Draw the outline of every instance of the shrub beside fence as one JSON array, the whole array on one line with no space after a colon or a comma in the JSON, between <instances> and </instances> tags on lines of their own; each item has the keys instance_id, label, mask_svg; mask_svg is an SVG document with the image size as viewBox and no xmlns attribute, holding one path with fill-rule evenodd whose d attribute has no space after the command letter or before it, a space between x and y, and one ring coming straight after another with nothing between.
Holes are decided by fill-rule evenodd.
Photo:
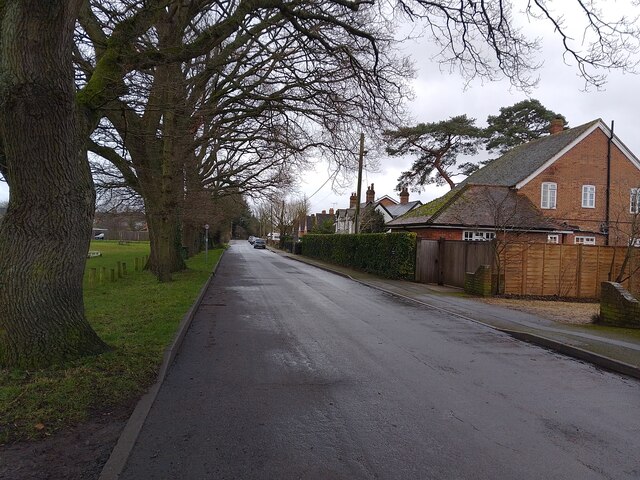
<instances>
[{"instance_id":1,"label":"shrub beside fence","mask_svg":"<svg viewBox=\"0 0 640 480\"><path fill-rule=\"evenodd\" d=\"M388 278L397 278L413 280L415 273L416 245L416 233L407 233L368 234L359 234L305 235L302 240L302 255L343 266L368 272Z\"/></svg>"}]
</instances>

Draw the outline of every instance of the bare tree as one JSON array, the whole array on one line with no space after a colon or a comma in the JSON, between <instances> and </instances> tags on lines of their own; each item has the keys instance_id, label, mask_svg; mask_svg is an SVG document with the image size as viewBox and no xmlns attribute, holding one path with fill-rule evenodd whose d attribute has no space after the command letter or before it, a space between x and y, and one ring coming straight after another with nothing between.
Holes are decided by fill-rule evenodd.
<instances>
[{"instance_id":1,"label":"bare tree","mask_svg":"<svg viewBox=\"0 0 640 480\"><path fill-rule=\"evenodd\" d=\"M399 104L403 86L392 79L402 77L402 62L392 61L393 36L384 17L393 9L421 23L441 50L441 61L460 68L467 77L496 78L501 71L516 85L531 86L531 54L537 45L514 27L510 2L402 0L398 2L376 2L356 0L295 1L219 1L175 2L170 0L94 1L71 0L59 2L0 3L0 171L10 185L9 208L0 230L0 358L2 365L42 365L68 357L101 351L105 347L85 323L82 300L82 276L92 221L94 196L84 143L105 114L124 138L138 137L127 146L132 159L145 150L150 161L135 173L153 178L163 195L143 191L150 227L161 231L154 259L157 268L172 269L176 251L175 219L161 214L179 211L182 182L181 138L191 122L170 79L187 62L215 51L219 66L228 64L247 39L260 37L278 53L285 54L295 48L285 42L293 34L299 39L296 48L326 52L334 73L341 68L359 73L340 91L319 62L297 64L305 82L336 86L334 91L323 91L337 118L349 100L359 100L369 118ZM587 81L599 86L603 79L592 69L631 68L638 39L635 18L608 22L595 1L573 0L583 14L587 31L585 51L575 48L558 14L549 10L549 2L534 0L527 3L527 14L553 23L569 55ZM152 97L164 108L142 107L140 101L130 109L129 101L137 95L136 83L144 74L160 79ZM321 123L322 139L344 139L336 148L352 149L349 132L361 128L328 120ZM89 42L75 44L75 58L77 69L75 99L71 63L73 25L79 19L79 31ZM162 126L162 142L152 141L141 133L152 123ZM42 265L51 274L43 280ZM343 101L329 102L336 93ZM363 108L350 116L358 119ZM264 36L277 30L281 36ZM39 225L36 234L29 225Z\"/></svg>"},{"instance_id":2,"label":"bare tree","mask_svg":"<svg viewBox=\"0 0 640 480\"><path fill-rule=\"evenodd\" d=\"M495 293L502 293L504 286L502 282L505 258L510 246L523 241L534 231L541 232L547 231L552 232L557 227L553 221L544 218L528 198L509 188L483 185L466 185L460 193L460 199L448 208L446 215L450 215L456 222L469 227L470 231L486 232L483 240L490 240L492 245L493 261L492 269L496 279L495 288ZM438 221L446 221L444 218Z\"/></svg>"},{"instance_id":3,"label":"bare tree","mask_svg":"<svg viewBox=\"0 0 640 480\"><path fill-rule=\"evenodd\" d=\"M196 39L206 39L229 20L221 12L218 17L200 9L178 7L155 18L153 36L144 31L137 36L142 52L170 50L181 44L181 63L160 64L149 70L134 71L122 82L127 94L111 99L102 110L121 139L124 155L95 135L90 150L112 162L122 172L122 178L144 198L152 245L150 267L162 281L170 279L170 273L183 267L176 244L180 222L188 213L190 195L197 197L208 191L220 198L228 189L232 194L259 191L263 194L292 181L292 177L313 151L330 150L333 158L353 160L352 152L346 146L356 123L373 131L401 102L406 65L385 53L392 40L384 22L364 10L357 15L340 3L319 5L308 1L302 15L285 4L275 9L257 9L237 18L239 25L207 50L192 47ZM80 37L90 40L85 51L96 56L93 68L91 56L78 58L78 65L92 77L100 66L100 46L110 30L117 31L119 16L110 11L107 16L89 12L81 20L84 31ZM180 184L184 175L186 186Z\"/></svg>"},{"instance_id":4,"label":"bare tree","mask_svg":"<svg viewBox=\"0 0 640 480\"><path fill-rule=\"evenodd\" d=\"M622 245L622 261L616 270L618 248L615 249L610 268L609 278L618 283L622 283L629 280L640 272L640 186L631 189L629 203L626 202L626 198L617 204L625 206L616 211L613 219L609 222L607 235L609 236L610 244L618 246Z\"/></svg>"}]
</instances>

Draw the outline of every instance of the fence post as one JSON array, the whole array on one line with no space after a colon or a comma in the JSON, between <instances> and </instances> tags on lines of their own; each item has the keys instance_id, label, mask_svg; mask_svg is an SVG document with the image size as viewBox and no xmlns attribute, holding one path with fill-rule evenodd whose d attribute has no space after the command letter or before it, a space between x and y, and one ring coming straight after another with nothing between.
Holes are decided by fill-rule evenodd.
<instances>
[{"instance_id":1,"label":"fence post","mask_svg":"<svg viewBox=\"0 0 640 480\"><path fill-rule=\"evenodd\" d=\"M97 273L97 269L95 268L91 268L89 274L89 284L91 287L95 286L96 282Z\"/></svg>"},{"instance_id":2,"label":"fence post","mask_svg":"<svg viewBox=\"0 0 640 480\"><path fill-rule=\"evenodd\" d=\"M126 262L123 262L122 265L122 272L123 276L126 276L127 275L127 271Z\"/></svg>"},{"instance_id":3,"label":"fence post","mask_svg":"<svg viewBox=\"0 0 640 480\"><path fill-rule=\"evenodd\" d=\"M117 276L118 278L122 278L122 264L121 262L117 262Z\"/></svg>"},{"instance_id":4,"label":"fence post","mask_svg":"<svg viewBox=\"0 0 640 480\"><path fill-rule=\"evenodd\" d=\"M105 283L106 281L106 267L102 266L104 267L101 267L100 280L101 283Z\"/></svg>"},{"instance_id":5,"label":"fence post","mask_svg":"<svg viewBox=\"0 0 640 480\"><path fill-rule=\"evenodd\" d=\"M116 280L116 272L114 268L111 268L110 271L110 278L111 282L115 282Z\"/></svg>"}]
</instances>

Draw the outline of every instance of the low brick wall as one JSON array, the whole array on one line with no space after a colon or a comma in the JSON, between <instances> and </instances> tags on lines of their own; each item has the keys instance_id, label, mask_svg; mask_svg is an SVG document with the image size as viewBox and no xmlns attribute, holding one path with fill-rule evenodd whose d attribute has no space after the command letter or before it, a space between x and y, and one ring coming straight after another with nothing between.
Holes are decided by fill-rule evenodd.
<instances>
[{"instance_id":1,"label":"low brick wall","mask_svg":"<svg viewBox=\"0 0 640 480\"><path fill-rule=\"evenodd\" d=\"M608 325L631 328L640 328L640 302L618 283L612 282L601 282L600 317L598 323Z\"/></svg>"},{"instance_id":2,"label":"low brick wall","mask_svg":"<svg viewBox=\"0 0 640 480\"><path fill-rule=\"evenodd\" d=\"M469 294L483 296L492 296L492 268L488 265L482 265L477 268L475 272L466 272L465 274L464 291Z\"/></svg>"}]
</instances>

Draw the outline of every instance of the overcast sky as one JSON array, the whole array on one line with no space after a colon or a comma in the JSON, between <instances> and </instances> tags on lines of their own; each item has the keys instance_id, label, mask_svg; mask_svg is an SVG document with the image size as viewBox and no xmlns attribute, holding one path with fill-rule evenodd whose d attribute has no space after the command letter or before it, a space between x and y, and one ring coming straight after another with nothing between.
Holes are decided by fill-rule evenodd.
<instances>
[{"instance_id":1,"label":"overcast sky","mask_svg":"<svg viewBox=\"0 0 640 480\"><path fill-rule=\"evenodd\" d=\"M415 123L445 120L453 116L464 114L476 119L477 126L486 126L487 115L499 115L499 108L512 105L527 98L536 98L548 109L564 115L572 128L600 117L608 125L615 121L615 133L635 155L640 156L640 76L614 72L609 74L607 83L601 91L584 91L584 80L579 77L575 64L566 65L563 60L561 43L550 27L541 24L527 25L527 29L543 39L543 47L539 56L545 65L538 71L540 79L537 87L528 95L511 87L508 81L490 83L477 81L465 88L465 81L459 76L441 72L439 66L424 53L430 51L428 39L412 41L405 46L417 68L417 78L412 83L416 98L409 106ZM383 158L377 172L365 172L363 179L363 202L366 185L375 184L376 198L386 194L397 199L397 194L394 190L400 173L410 167L411 159ZM353 185L336 194L328 184L310 199L311 214L332 208L348 208L350 192L356 190L356 180ZM300 190L308 196L312 195L329 176L326 167L319 166L314 174L306 176ZM430 185L421 194L411 193L410 200L418 199L425 202L441 196L449 190L448 186L438 187ZM483 152L477 160L485 160L488 156ZM619 6L619 2L606 5Z\"/></svg>"},{"instance_id":2,"label":"overcast sky","mask_svg":"<svg viewBox=\"0 0 640 480\"><path fill-rule=\"evenodd\" d=\"M528 31L544 39L540 58L545 64L539 71L540 82L528 97L538 99L546 108L565 115L571 128L601 117L607 125L615 120L615 133L636 155L640 155L640 96L638 92L640 76L611 73L603 90L584 91L584 81L578 76L575 65L566 65L563 61L560 41L548 26L537 23L525 26ZM441 72L439 66L429 58L430 45L428 39L422 39L406 43L406 52L413 58L417 71L417 78L411 83L416 95L409 107L415 123L441 121L453 116L464 114L477 119L477 125L485 127L487 115L498 115L500 107L509 106L527 98L527 94L515 90L505 81L483 84L478 80L465 88L465 81L459 76ZM316 192L310 199L310 213L349 206L349 194L356 189L356 182L337 193L332 191L331 182L317 191L330 175L326 166L318 165L315 172L308 172L301 181L299 195L310 196ZM375 183L376 197L387 195L398 198L394 188L401 172L409 167L411 159L383 158L376 172L365 169L363 177L363 199L367 184ZM444 194L449 188L428 186L422 194L411 193L410 200L419 199L425 202ZM9 198L6 184L0 183L0 201ZM619 8L620 1L608 4ZM482 154L477 160L486 160L486 154Z\"/></svg>"}]
</instances>

